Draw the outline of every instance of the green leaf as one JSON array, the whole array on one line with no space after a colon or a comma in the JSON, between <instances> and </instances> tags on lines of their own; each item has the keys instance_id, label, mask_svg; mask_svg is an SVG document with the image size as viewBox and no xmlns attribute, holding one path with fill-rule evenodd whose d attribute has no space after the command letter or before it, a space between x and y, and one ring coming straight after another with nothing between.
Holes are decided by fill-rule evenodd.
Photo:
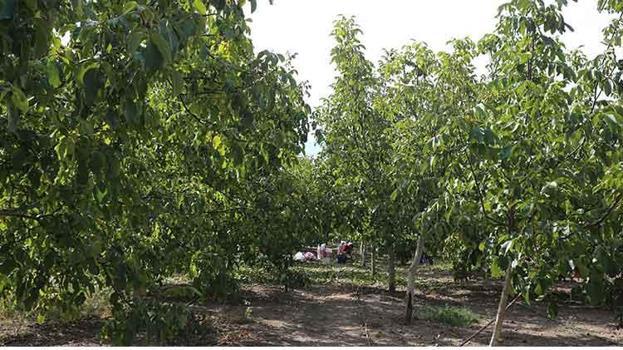
<instances>
[{"instance_id":1,"label":"green leaf","mask_svg":"<svg viewBox=\"0 0 623 350\"><path fill-rule=\"evenodd\" d=\"M73 9L76 13L79 16L83 16L84 12L84 3L83 5L84 0L71 0L72 5Z\"/></svg>"},{"instance_id":2,"label":"green leaf","mask_svg":"<svg viewBox=\"0 0 623 350\"><path fill-rule=\"evenodd\" d=\"M556 181L551 181L553 182L549 182L544 186L543 186L540 192L540 193L546 197L549 197L557 191L558 187L558 185Z\"/></svg>"},{"instance_id":3,"label":"green leaf","mask_svg":"<svg viewBox=\"0 0 623 350\"><path fill-rule=\"evenodd\" d=\"M503 276L504 274L504 273L499 265L498 259L494 259L490 269L491 269L491 274L493 278L499 278Z\"/></svg>"},{"instance_id":4,"label":"green leaf","mask_svg":"<svg viewBox=\"0 0 623 350\"><path fill-rule=\"evenodd\" d=\"M507 146L503 148L502 148L499 153L499 157L501 160L505 160L509 159L512 155L514 147L515 146Z\"/></svg>"},{"instance_id":5,"label":"green leaf","mask_svg":"<svg viewBox=\"0 0 623 350\"><path fill-rule=\"evenodd\" d=\"M20 88L16 86L13 86L11 90L12 92L11 96L11 100L16 108L23 113L27 112L29 108L29 104L28 100L26 96Z\"/></svg>"},{"instance_id":6,"label":"green leaf","mask_svg":"<svg viewBox=\"0 0 623 350\"><path fill-rule=\"evenodd\" d=\"M170 73L173 90L173 94L177 96L178 95L180 95L183 91L184 85L184 81L182 75L182 74L177 71L174 70Z\"/></svg>"},{"instance_id":7,"label":"green leaf","mask_svg":"<svg viewBox=\"0 0 623 350\"><path fill-rule=\"evenodd\" d=\"M595 254L597 261L602 267L605 273L611 276L615 276L618 271L618 267L614 260L612 259L607 250L600 246L596 248Z\"/></svg>"},{"instance_id":8,"label":"green leaf","mask_svg":"<svg viewBox=\"0 0 623 350\"><path fill-rule=\"evenodd\" d=\"M495 134L491 128L487 128L485 129L484 130L484 139L486 144L489 145L494 145L497 138Z\"/></svg>"},{"instance_id":9,"label":"green leaf","mask_svg":"<svg viewBox=\"0 0 623 350\"><path fill-rule=\"evenodd\" d=\"M8 108L8 131L14 133L17 131L17 126L19 119L19 115L14 107L9 105Z\"/></svg>"},{"instance_id":10,"label":"green leaf","mask_svg":"<svg viewBox=\"0 0 623 350\"><path fill-rule=\"evenodd\" d=\"M169 64L172 60L172 56L171 49L169 42L165 40L161 34L157 33L152 33L150 37L151 41L159 51L163 59L165 64Z\"/></svg>"},{"instance_id":11,"label":"green leaf","mask_svg":"<svg viewBox=\"0 0 623 350\"><path fill-rule=\"evenodd\" d=\"M391 193L390 198L391 200L395 202L397 198L398 194L398 189L396 189Z\"/></svg>"},{"instance_id":12,"label":"green leaf","mask_svg":"<svg viewBox=\"0 0 623 350\"><path fill-rule=\"evenodd\" d=\"M144 32L140 30L134 30L128 37L127 43L127 47L129 52L132 53L136 52L140 46L141 43L145 37L145 32Z\"/></svg>"},{"instance_id":13,"label":"green leaf","mask_svg":"<svg viewBox=\"0 0 623 350\"><path fill-rule=\"evenodd\" d=\"M256 11L257 7L257 0L250 0L251 10L252 13Z\"/></svg>"},{"instance_id":14,"label":"green leaf","mask_svg":"<svg viewBox=\"0 0 623 350\"><path fill-rule=\"evenodd\" d=\"M479 103L474 109L474 113L476 117L485 119L487 116L486 107L481 103Z\"/></svg>"},{"instance_id":15,"label":"green leaf","mask_svg":"<svg viewBox=\"0 0 623 350\"><path fill-rule=\"evenodd\" d=\"M163 57L159 50L158 50L153 42L150 41L145 48L142 53L143 57L144 57L145 67L148 70L155 70L161 68L163 61Z\"/></svg>"},{"instance_id":16,"label":"green leaf","mask_svg":"<svg viewBox=\"0 0 623 350\"><path fill-rule=\"evenodd\" d=\"M112 129L116 129L118 125L118 117L116 111L112 110L113 109L108 109L105 114L104 116L104 120L109 124Z\"/></svg>"},{"instance_id":17,"label":"green leaf","mask_svg":"<svg viewBox=\"0 0 623 350\"><path fill-rule=\"evenodd\" d=\"M193 0L193 5L197 12L202 15L206 15L207 11L207 9L205 5L202 0Z\"/></svg>"},{"instance_id":18,"label":"green leaf","mask_svg":"<svg viewBox=\"0 0 623 350\"><path fill-rule=\"evenodd\" d=\"M589 271L587 267L582 263L580 263L576 261L575 264L576 268L577 267L579 274L581 278L585 278L589 275Z\"/></svg>"},{"instance_id":19,"label":"green leaf","mask_svg":"<svg viewBox=\"0 0 623 350\"><path fill-rule=\"evenodd\" d=\"M620 124L618 120L615 115L610 113L608 113L604 114L605 117L607 122L613 125L619 126Z\"/></svg>"},{"instance_id":20,"label":"green leaf","mask_svg":"<svg viewBox=\"0 0 623 350\"><path fill-rule=\"evenodd\" d=\"M540 280L538 280L536 281L536 285L534 291L534 292L536 296L542 296L544 293L544 289L542 285Z\"/></svg>"},{"instance_id":21,"label":"green leaf","mask_svg":"<svg viewBox=\"0 0 623 350\"><path fill-rule=\"evenodd\" d=\"M241 119L240 119L242 127L245 129L248 129L252 127L254 122L254 117L253 113L246 109L241 113Z\"/></svg>"},{"instance_id":22,"label":"green leaf","mask_svg":"<svg viewBox=\"0 0 623 350\"><path fill-rule=\"evenodd\" d=\"M90 69L85 73L84 78L85 100L86 105L90 106L94 103L97 97L99 90L103 87L104 83L104 77L101 73L99 69Z\"/></svg>"},{"instance_id":23,"label":"green leaf","mask_svg":"<svg viewBox=\"0 0 623 350\"><path fill-rule=\"evenodd\" d=\"M127 14L132 11L136 9L138 5L136 1L129 1L124 4L122 13L123 15Z\"/></svg>"},{"instance_id":24,"label":"green leaf","mask_svg":"<svg viewBox=\"0 0 623 350\"><path fill-rule=\"evenodd\" d=\"M84 86L84 78L87 72L93 69L95 69L99 67L99 65L95 62L91 62L85 64L81 66L76 76L77 81L80 86Z\"/></svg>"},{"instance_id":25,"label":"green leaf","mask_svg":"<svg viewBox=\"0 0 623 350\"><path fill-rule=\"evenodd\" d=\"M610 96L612 92L612 86L610 82L610 80L605 80L603 83L603 88L606 95L606 96Z\"/></svg>"},{"instance_id":26,"label":"green leaf","mask_svg":"<svg viewBox=\"0 0 623 350\"><path fill-rule=\"evenodd\" d=\"M63 135L59 138L58 142L54 148L55 151L59 160L63 161L69 157L73 156L75 147L73 141L69 138Z\"/></svg>"},{"instance_id":27,"label":"green leaf","mask_svg":"<svg viewBox=\"0 0 623 350\"><path fill-rule=\"evenodd\" d=\"M44 315L40 314L39 313L36 317L36 323L40 325L44 323L46 319Z\"/></svg>"},{"instance_id":28,"label":"green leaf","mask_svg":"<svg viewBox=\"0 0 623 350\"><path fill-rule=\"evenodd\" d=\"M483 129L479 127L473 127L470 134L470 138L478 142L479 143L483 143L484 139L485 133Z\"/></svg>"},{"instance_id":29,"label":"green leaf","mask_svg":"<svg viewBox=\"0 0 623 350\"><path fill-rule=\"evenodd\" d=\"M514 239L512 239L505 242L501 245L501 247L504 251L504 254L508 254L509 251L511 251L514 243Z\"/></svg>"},{"instance_id":30,"label":"green leaf","mask_svg":"<svg viewBox=\"0 0 623 350\"><path fill-rule=\"evenodd\" d=\"M102 203L104 199L108 193L108 189L106 188L105 188L102 190L101 190L96 186L94 190L95 190L95 196L98 203Z\"/></svg>"},{"instance_id":31,"label":"green leaf","mask_svg":"<svg viewBox=\"0 0 623 350\"><path fill-rule=\"evenodd\" d=\"M139 125L140 123L140 110L137 104L133 101L126 101L123 108L125 117L128 122L129 123L133 125Z\"/></svg>"},{"instance_id":32,"label":"green leaf","mask_svg":"<svg viewBox=\"0 0 623 350\"><path fill-rule=\"evenodd\" d=\"M212 142L213 144L214 149L215 149L219 152L221 156L224 156L225 152L224 143L223 145L222 137L219 135L215 135Z\"/></svg>"},{"instance_id":33,"label":"green leaf","mask_svg":"<svg viewBox=\"0 0 623 350\"><path fill-rule=\"evenodd\" d=\"M46 68L47 68L48 81L53 88L58 88L61 84L61 82L59 72L55 62L53 61L49 61Z\"/></svg>"}]
</instances>

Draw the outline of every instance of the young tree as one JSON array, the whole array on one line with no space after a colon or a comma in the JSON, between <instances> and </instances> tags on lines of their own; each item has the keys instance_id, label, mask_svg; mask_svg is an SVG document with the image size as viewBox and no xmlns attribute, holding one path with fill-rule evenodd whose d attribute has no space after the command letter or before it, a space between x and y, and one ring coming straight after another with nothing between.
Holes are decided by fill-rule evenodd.
<instances>
[{"instance_id":1,"label":"young tree","mask_svg":"<svg viewBox=\"0 0 623 350\"><path fill-rule=\"evenodd\" d=\"M317 120L321 129L324 148L321 156L326 158L335 168L333 172L336 178L336 183L347 183L354 190L353 209L362 208L362 217L359 223L367 223L368 231L359 226L360 238L373 245L382 244L392 256L394 241L392 233L392 223L389 214L389 198L391 181L386 171L389 166L388 143L384 132L392 124L374 109L373 102L378 85L373 64L365 58L363 46L357 36L362 32L356 25L353 18L340 17L336 22L332 34L336 41L336 45L331 52L332 60L338 72L338 76L333 85L333 92L317 111ZM395 290L395 271L391 260L389 266L389 290Z\"/></svg>"}]
</instances>

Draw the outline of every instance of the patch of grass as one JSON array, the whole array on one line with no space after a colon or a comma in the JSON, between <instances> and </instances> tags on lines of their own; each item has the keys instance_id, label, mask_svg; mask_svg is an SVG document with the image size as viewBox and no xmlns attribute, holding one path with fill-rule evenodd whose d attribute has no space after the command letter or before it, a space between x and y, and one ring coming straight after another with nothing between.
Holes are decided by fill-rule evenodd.
<instances>
[{"instance_id":1,"label":"patch of grass","mask_svg":"<svg viewBox=\"0 0 623 350\"><path fill-rule=\"evenodd\" d=\"M363 267L359 265L351 264L344 265L332 264L297 264L291 269L304 273L309 279L312 284L331 284L342 285L346 284L365 287L386 287L388 282L387 266L379 266L375 276L372 275L369 267ZM422 278L421 272L431 270L434 274L442 270L440 268L426 265L420 268L416 276L416 288L423 290L433 290L444 287L447 283L446 282L428 278ZM406 280L407 268L396 268L396 285L399 289L406 287L407 282Z\"/></svg>"},{"instance_id":2,"label":"patch of grass","mask_svg":"<svg viewBox=\"0 0 623 350\"><path fill-rule=\"evenodd\" d=\"M109 299L112 292L112 289L108 287L104 287L102 288L96 288L94 293L88 293L85 302L80 309L82 317L95 316L105 318L110 316L111 308Z\"/></svg>"},{"instance_id":3,"label":"patch of grass","mask_svg":"<svg viewBox=\"0 0 623 350\"><path fill-rule=\"evenodd\" d=\"M249 283L250 284L274 284L279 282L278 279L279 276L276 273L268 271L269 270L265 268L260 266L249 266L243 265L238 268L235 274L236 278L243 284Z\"/></svg>"},{"instance_id":4,"label":"patch of grass","mask_svg":"<svg viewBox=\"0 0 623 350\"><path fill-rule=\"evenodd\" d=\"M302 264L294 266L293 270L302 272L307 276L312 284L350 284L360 286L371 286L383 282L386 277L384 273L380 272L375 276L373 276L368 269L363 268L351 265L323 264Z\"/></svg>"},{"instance_id":5,"label":"patch of grass","mask_svg":"<svg viewBox=\"0 0 623 350\"><path fill-rule=\"evenodd\" d=\"M417 311L418 318L421 319L438 322L457 327L463 327L468 326L479 321L479 316L467 308L457 307L452 307L447 305L445 306L424 306Z\"/></svg>"},{"instance_id":6,"label":"patch of grass","mask_svg":"<svg viewBox=\"0 0 623 350\"><path fill-rule=\"evenodd\" d=\"M25 318L27 316L26 313L18 309L11 295L0 298L0 320L12 320Z\"/></svg>"},{"instance_id":7,"label":"patch of grass","mask_svg":"<svg viewBox=\"0 0 623 350\"><path fill-rule=\"evenodd\" d=\"M370 270L370 266L364 267L356 263L351 263L344 265L333 263L328 264L318 263L295 263L290 270L292 280L290 286L294 288L303 288L308 285L346 285L366 287L377 287L386 288L388 281L387 266L381 263L377 264L377 272L374 277ZM251 267L245 266L239 266L236 275L239 281L244 284L282 284L278 274L258 266ZM421 273L442 275L446 271L447 263L441 263L437 265L425 265L420 267L416 276L416 288L427 291L442 288L447 285L446 281L423 277ZM406 287L406 279L407 267L396 267L396 286L400 289ZM295 279L299 279L305 283L301 283Z\"/></svg>"},{"instance_id":8,"label":"patch of grass","mask_svg":"<svg viewBox=\"0 0 623 350\"><path fill-rule=\"evenodd\" d=\"M440 272L444 272L451 271L452 269L452 264L449 262L441 260L437 259L439 260L435 260L435 263L432 265L426 265L427 267L430 271Z\"/></svg>"}]
</instances>

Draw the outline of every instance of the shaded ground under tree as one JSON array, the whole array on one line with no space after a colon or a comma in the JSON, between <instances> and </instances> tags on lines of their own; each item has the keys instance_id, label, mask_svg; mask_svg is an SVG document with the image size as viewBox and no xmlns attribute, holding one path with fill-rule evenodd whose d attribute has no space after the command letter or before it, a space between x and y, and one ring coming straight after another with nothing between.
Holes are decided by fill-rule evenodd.
<instances>
[{"instance_id":1,"label":"shaded ground under tree","mask_svg":"<svg viewBox=\"0 0 623 350\"><path fill-rule=\"evenodd\" d=\"M379 274L377 281L370 279L368 270L353 266L340 267L309 264L297 268L309 275L310 285L285 292L279 286L263 283L251 283L244 286L241 301L236 303L207 302L193 306L193 310L206 330L195 337L180 339L179 344L192 345L279 345L299 346L392 345L396 346L417 345L433 345L452 346L457 345L494 317L501 283L497 281L485 283L481 280L455 282L448 271L437 266L425 266L419 277L415 311L424 307L442 307L467 309L477 316L479 320L467 326L452 326L437 320L417 318L408 327L403 321L404 280L398 279L399 290L391 295L383 288L385 275ZM512 308L504 325L504 345L549 346L582 346L623 345L623 329L616 329L611 311L570 302L560 305L559 316L553 320L547 319L547 305L543 303L526 304L518 301ZM0 345L101 345L97 335L102 323L101 317L91 316L82 320L66 324L50 322L39 325L28 321L20 323L5 318L0 325ZM487 345L490 335L490 328L475 338L469 345ZM398 274L405 274L402 267ZM569 286L561 285L561 291Z\"/></svg>"}]
</instances>

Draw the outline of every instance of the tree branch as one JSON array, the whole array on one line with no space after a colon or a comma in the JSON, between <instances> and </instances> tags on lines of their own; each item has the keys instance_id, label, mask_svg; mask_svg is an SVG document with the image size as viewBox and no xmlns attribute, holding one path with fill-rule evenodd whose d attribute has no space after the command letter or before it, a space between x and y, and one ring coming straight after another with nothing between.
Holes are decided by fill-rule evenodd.
<instances>
[{"instance_id":1,"label":"tree branch","mask_svg":"<svg viewBox=\"0 0 623 350\"><path fill-rule=\"evenodd\" d=\"M36 220L39 221L47 217L53 216L57 213L55 212L51 214L44 214L32 215L17 211L16 209L0 209L0 217L16 217L26 219Z\"/></svg>"},{"instance_id":2,"label":"tree branch","mask_svg":"<svg viewBox=\"0 0 623 350\"><path fill-rule=\"evenodd\" d=\"M623 193L618 193L613 203L601 217L595 221L586 225L585 224L585 228L591 228L599 226L604 221L605 221L610 214L616 209L623 199Z\"/></svg>"},{"instance_id":3,"label":"tree branch","mask_svg":"<svg viewBox=\"0 0 623 350\"><path fill-rule=\"evenodd\" d=\"M483 211L483 215L489 220L500 225L504 225L504 223L500 221L495 219L489 215L488 215L486 210L485 208L483 195L481 191L480 183L477 178L474 169L472 161L470 155L468 154L467 156L469 164L470 171L475 182L477 189L477 191L479 202L481 206L481 210Z\"/></svg>"}]
</instances>

